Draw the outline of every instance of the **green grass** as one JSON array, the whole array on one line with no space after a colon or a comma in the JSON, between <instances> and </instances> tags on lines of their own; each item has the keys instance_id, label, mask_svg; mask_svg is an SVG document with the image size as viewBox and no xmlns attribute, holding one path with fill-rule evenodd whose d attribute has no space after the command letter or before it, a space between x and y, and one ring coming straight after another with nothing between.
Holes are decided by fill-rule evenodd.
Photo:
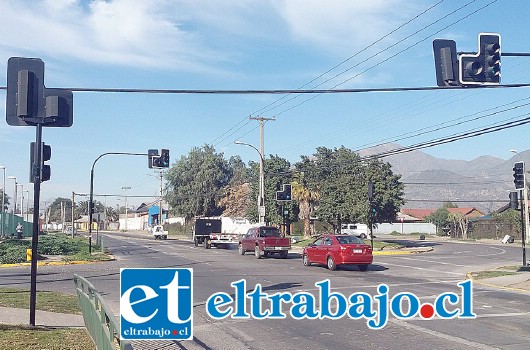
<instances>
[{"instance_id":1,"label":"green grass","mask_svg":"<svg viewBox=\"0 0 530 350\"><path fill-rule=\"evenodd\" d=\"M7 350L17 350L21 349L28 350L95 350L95 347L89 335L85 329L53 329L42 327L0 325L0 349Z\"/></svg>"},{"instance_id":2,"label":"green grass","mask_svg":"<svg viewBox=\"0 0 530 350\"><path fill-rule=\"evenodd\" d=\"M518 274L515 272L496 270L487 270L489 271L472 272L471 275L475 280L484 279L497 277L504 276L514 275Z\"/></svg>"},{"instance_id":3,"label":"green grass","mask_svg":"<svg viewBox=\"0 0 530 350\"><path fill-rule=\"evenodd\" d=\"M76 237L72 238L68 235L59 233L47 235L39 236L38 248L39 260L44 259L43 255L54 256L62 256L64 261L71 261L75 260L90 261L111 260L110 256L103 254L89 254L89 247L88 240L83 237ZM26 262L26 250L31 248L31 239L25 239L21 240L15 239L8 239L0 242L0 264L9 264ZM102 248L92 245L92 251L98 251Z\"/></svg>"},{"instance_id":4,"label":"green grass","mask_svg":"<svg viewBox=\"0 0 530 350\"><path fill-rule=\"evenodd\" d=\"M60 313L81 314L76 296L62 293L47 291L37 291L36 304L36 309L40 310ZM7 307L20 308L29 309L30 300L30 294L29 290L1 287L0 290L0 306Z\"/></svg>"},{"instance_id":5,"label":"green grass","mask_svg":"<svg viewBox=\"0 0 530 350\"><path fill-rule=\"evenodd\" d=\"M85 329L79 329L69 328L57 329L45 327L35 327L20 325L8 325L0 324L0 349L7 350L23 349L26 350L40 350L44 349L55 350L94 350L95 347L90 337ZM37 291L36 305L36 309L46 311L62 313L80 314L80 310L78 304L76 296L56 292L42 291ZM0 288L0 306L29 309L29 291L15 288Z\"/></svg>"}]
</instances>

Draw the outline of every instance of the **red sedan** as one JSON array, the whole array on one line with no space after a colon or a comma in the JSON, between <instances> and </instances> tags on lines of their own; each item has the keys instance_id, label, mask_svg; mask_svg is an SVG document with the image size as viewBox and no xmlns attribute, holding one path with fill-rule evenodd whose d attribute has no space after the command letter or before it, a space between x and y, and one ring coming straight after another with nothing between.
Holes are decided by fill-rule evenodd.
<instances>
[{"instance_id":1,"label":"red sedan","mask_svg":"<svg viewBox=\"0 0 530 350\"><path fill-rule=\"evenodd\" d=\"M308 266L313 263L326 265L329 270L335 270L338 265L357 265L361 271L366 271L368 267L373 261L372 250L370 246L366 244L358 237L351 235L342 235L326 234L321 236L304 248L302 257L304 266Z\"/></svg>"}]
</instances>

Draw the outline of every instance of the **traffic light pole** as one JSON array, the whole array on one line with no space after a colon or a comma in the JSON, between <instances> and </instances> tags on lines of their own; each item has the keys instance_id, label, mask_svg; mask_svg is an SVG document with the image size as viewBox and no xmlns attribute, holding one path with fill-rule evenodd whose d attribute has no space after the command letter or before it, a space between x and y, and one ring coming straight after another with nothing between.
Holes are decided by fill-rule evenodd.
<instances>
[{"instance_id":1,"label":"traffic light pole","mask_svg":"<svg viewBox=\"0 0 530 350\"><path fill-rule=\"evenodd\" d=\"M528 215L527 214L528 210L526 196L522 196L524 195L522 194L527 192L525 188L524 190L520 190L521 198L521 231L522 253L522 259L523 265L521 266L527 266L526 255L525 238L528 234L527 230L526 229L526 220L524 216ZM524 210L526 214L524 215L523 214L523 210Z\"/></svg>"},{"instance_id":2,"label":"traffic light pole","mask_svg":"<svg viewBox=\"0 0 530 350\"><path fill-rule=\"evenodd\" d=\"M95 165L98 160L104 156L109 155L129 155L146 156L150 155L146 153L139 153L117 152L108 152L102 154L95 159L92 165L91 172L90 183L89 208L89 226L88 230L89 236L89 253L92 254L92 230L93 210L94 206L93 201L93 195L94 175L94 171Z\"/></svg>"},{"instance_id":3,"label":"traffic light pole","mask_svg":"<svg viewBox=\"0 0 530 350\"><path fill-rule=\"evenodd\" d=\"M42 154L42 123L36 123L36 149L35 162L32 166L33 177L34 181L33 228L32 237L30 283L30 318L29 323L31 326L35 326L36 301L36 289L38 246L39 224L40 224L39 217L40 207L39 209L41 180Z\"/></svg>"}]
</instances>

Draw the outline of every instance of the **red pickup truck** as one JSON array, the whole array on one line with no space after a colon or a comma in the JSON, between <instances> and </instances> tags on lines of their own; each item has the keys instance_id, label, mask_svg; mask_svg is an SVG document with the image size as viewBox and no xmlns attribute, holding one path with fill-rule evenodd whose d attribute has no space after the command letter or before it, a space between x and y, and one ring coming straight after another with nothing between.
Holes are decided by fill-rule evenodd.
<instances>
[{"instance_id":1,"label":"red pickup truck","mask_svg":"<svg viewBox=\"0 0 530 350\"><path fill-rule=\"evenodd\" d=\"M248 251L254 252L255 257L259 259L263 256L266 256L278 253L281 258L287 258L289 249L291 248L291 242L289 238L284 237L284 235L279 232L278 228L270 226L261 226L259 227L251 228L239 241L239 254L243 255Z\"/></svg>"}]
</instances>

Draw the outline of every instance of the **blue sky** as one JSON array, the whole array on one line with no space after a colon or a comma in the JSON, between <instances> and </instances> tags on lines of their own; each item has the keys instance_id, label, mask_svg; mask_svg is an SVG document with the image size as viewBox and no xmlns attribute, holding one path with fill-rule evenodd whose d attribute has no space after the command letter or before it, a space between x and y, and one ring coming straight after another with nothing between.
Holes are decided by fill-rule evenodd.
<instances>
[{"instance_id":1,"label":"blue sky","mask_svg":"<svg viewBox=\"0 0 530 350\"><path fill-rule=\"evenodd\" d=\"M45 62L45 83L47 87L68 88L197 89L233 90L319 88L382 88L436 86L432 44L433 38L455 39L458 51L476 51L478 32L496 32L502 35L501 50L505 52L530 52L530 2L526 0L328 0L209 1L145 0L46 0L18 1L0 0L0 71L6 72L8 57L39 57ZM356 150L397 139L444 122L448 122L529 97L529 88L367 93L289 96L267 95L201 95L74 92L74 125L69 128L44 128L43 141L52 146L52 179L42 184L41 200L50 202L57 197L71 197L72 192L89 193L90 168L97 157L104 152L146 153L149 148L170 148L172 162L195 148L209 143L226 156L239 155L247 162L259 158L253 149L232 143L237 139L259 147L258 122L249 120L250 115L277 118L265 124L265 153L279 155L294 163L303 155L311 155L317 146L336 147L344 146ZM144 156L106 156L96 163L94 189L95 194L124 194L122 187L131 187L127 194L135 196L156 196L160 187ZM527 150L528 125L423 150L437 157L471 160L483 154L510 159L510 149ZM29 183L29 143L35 140L35 127L13 127L4 122L0 124L0 165L6 166L6 176L14 176L32 195L33 185ZM404 146L491 125L528 113L528 106L399 141ZM502 57L502 84L530 83L529 58ZM107 205L123 204L123 198L108 197ZM129 198L129 206L136 206L149 198ZM12 197L13 180L6 180L6 192ZM0 86L7 86L4 73L0 78ZM5 103L0 103L0 113L5 116ZM5 90L0 90L0 98L5 102Z\"/></svg>"}]
</instances>

